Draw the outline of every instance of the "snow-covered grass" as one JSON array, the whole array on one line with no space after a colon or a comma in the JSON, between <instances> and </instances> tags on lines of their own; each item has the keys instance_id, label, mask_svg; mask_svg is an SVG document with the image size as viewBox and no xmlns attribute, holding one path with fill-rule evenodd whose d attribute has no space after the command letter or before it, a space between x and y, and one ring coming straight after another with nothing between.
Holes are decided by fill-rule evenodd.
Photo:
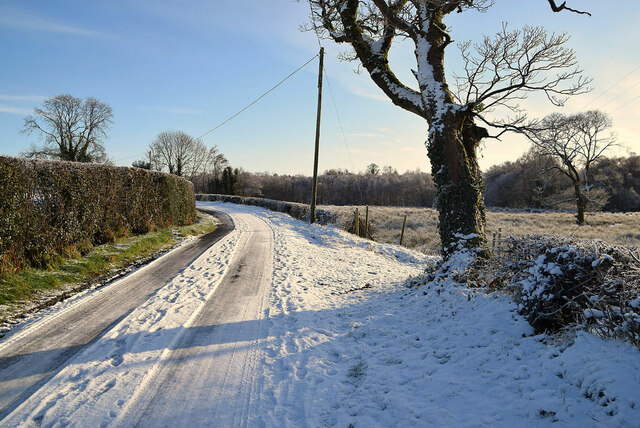
<instances>
[{"instance_id":1,"label":"snow-covered grass","mask_svg":"<svg viewBox=\"0 0 640 428\"><path fill-rule=\"evenodd\" d=\"M501 230L502 236L521 236L533 234L547 234L584 239L601 239L611 244L640 247L640 213L617 213L595 212L587 213L587 224L578 228L575 222L575 215L571 212L552 211L542 212L527 212L520 210L497 210L489 209L487 213L487 237L491 240L494 232ZM403 245L430 254L438 254L440 246L438 231L438 215L436 210L431 208L411 208L370 206L370 219L375 227L375 239L380 242L398 244L404 215L408 215ZM337 224L343 226L352 222L355 206L327 206L321 208L337 215ZM361 205L360 212L362 217L365 209Z\"/></svg>"},{"instance_id":2,"label":"snow-covered grass","mask_svg":"<svg viewBox=\"0 0 640 428\"><path fill-rule=\"evenodd\" d=\"M117 422L123 408L131 407L131 397L145 397L144 386L191 317L214 291L247 233L246 215L254 215L266 223L273 236L272 283L262 323L264 330L257 340L239 343L237 348L259 347L259 359L249 414L248 426L308 427L473 426L547 426L556 421L559 426L637 426L640 419L640 351L627 343L598 338L582 331L566 331L558 336L536 335L508 296L455 282L452 276L437 276L428 282L423 270L438 260L414 250L359 239L334 226L309 225L286 215L254 207L207 202L228 213L240 227L209 251L72 361L4 422L58 426L68 423L96 426ZM207 387L190 391L195 396L216 395ZM207 406L199 408L198 421L207 420ZM178 413L182 411L181 403L170 403ZM193 358L209 358L205 351ZM208 425L215 426L215 414Z\"/></svg>"},{"instance_id":3,"label":"snow-covered grass","mask_svg":"<svg viewBox=\"0 0 640 428\"><path fill-rule=\"evenodd\" d=\"M361 240L329 227L309 226L275 213L256 213L276 225L276 273L273 292L265 370L263 409L267 426L544 426L556 421L565 426L634 426L640 418L640 352L629 344L600 339L583 332L568 332L561 336L534 335L532 327L517 312L517 307L507 296L469 288L446 277L412 289L405 286L406 274L418 275L433 259L411 250Z\"/></svg>"}]
</instances>

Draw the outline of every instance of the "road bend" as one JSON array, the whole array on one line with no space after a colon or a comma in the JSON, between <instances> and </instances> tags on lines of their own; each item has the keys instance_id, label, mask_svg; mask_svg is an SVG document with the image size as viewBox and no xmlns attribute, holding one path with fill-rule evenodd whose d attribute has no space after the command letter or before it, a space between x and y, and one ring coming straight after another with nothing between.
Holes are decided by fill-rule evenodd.
<instances>
[{"instance_id":1,"label":"road bend","mask_svg":"<svg viewBox=\"0 0 640 428\"><path fill-rule=\"evenodd\" d=\"M63 310L58 311L4 338L0 343L0 423L5 417L49 380L54 375L76 354L90 345L178 274L208 248L230 232L234 227L231 218L224 213L211 211L221 223L216 230L200 237L162 256L146 266L111 284L96 290Z\"/></svg>"},{"instance_id":2,"label":"road bend","mask_svg":"<svg viewBox=\"0 0 640 428\"><path fill-rule=\"evenodd\" d=\"M206 303L188 330L163 360L156 371L146 379L146 385L139 391L115 424L121 426L250 426L259 395L260 375L260 343L265 334L264 313L273 275L273 231L262 221L251 214L237 214L248 229L249 237L242 245L214 294Z\"/></svg>"}]
</instances>

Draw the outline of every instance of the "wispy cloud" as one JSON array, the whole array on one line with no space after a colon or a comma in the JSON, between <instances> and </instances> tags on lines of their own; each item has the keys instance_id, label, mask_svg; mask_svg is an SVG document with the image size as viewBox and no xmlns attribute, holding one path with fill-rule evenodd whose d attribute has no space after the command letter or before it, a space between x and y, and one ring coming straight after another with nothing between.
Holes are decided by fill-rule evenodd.
<instances>
[{"instance_id":1,"label":"wispy cloud","mask_svg":"<svg viewBox=\"0 0 640 428\"><path fill-rule=\"evenodd\" d=\"M0 94L0 99L3 103L0 107L0 113L23 115L34 113L30 106L33 105L38 104L45 100L48 97L33 95L16 95Z\"/></svg>"},{"instance_id":2,"label":"wispy cloud","mask_svg":"<svg viewBox=\"0 0 640 428\"><path fill-rule=\"evenodd\" d=\"M16 114L21 115L31 114L33 111L30 109L23 108L10 106L6 106L0 105L0 113Z\"/></svg>"},{"instance_id":3,"label":"wispy cloud","mask_svg":"<svg viewBox=\"0 0 640 428\"><path fill-rule=\"evenodd\" d=\"M88 36L104 36L104 34L85 28L54 19L38 15L28 12L12 8L3 8L2 14L0 14L0 27L24 31L53 33Z\"/></svg>"},{"instance_id":4,"label":"wispy cloud","mask_svg":"<svg viewBox=\"0 0 640 428\"><path fill-rule=\"evenodd\" d=\"M146 107L145 109L160 111L174 114L187 115L196 115L204 113L204 110L186 108L180 107L166 107L163 106L159 107Z\"/></svg>"},{"instance_id":5,"label":"wispy cloud","mask_svg":"<svg viewBox=\"0 0 640 428\"><path fill-rule=\"evenodd\" d=\"M385 102L391 102L389 98L385 95L381 93L377 93L371 92L361 87L354 86L350 86L349 89L352 93L358 96L365 97L365 98L377 100Z\"/></svg>"},{"instance_id":6,"label":"wispy cloud","mask_svg":"<svg viewBox=\"0 0 640 428\"><path fill-rule=\"evenodd\" d=\"M0 101L21 101L40 102L44 101L47 97L43 96L23 95L12 95L0 94Z\"/></svg>"}]
</instances>

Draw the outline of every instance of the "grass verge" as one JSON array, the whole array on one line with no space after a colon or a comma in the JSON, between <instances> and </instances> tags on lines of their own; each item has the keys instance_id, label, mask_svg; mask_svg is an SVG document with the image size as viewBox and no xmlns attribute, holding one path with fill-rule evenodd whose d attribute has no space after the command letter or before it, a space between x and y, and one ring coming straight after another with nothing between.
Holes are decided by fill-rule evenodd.
<instances>
[{"instance_id":1,"label":"grass verge","mask_svg":"<svg viewBox=\"0 0 640 428\"><path fill-rule=\"evenodd\" d=\"M161 229L144 235L131 236L118 239L115 242L94 247L84 255L80 255L76 249L70 249L66 257L55 260L47 270L27 269L19 273L0 276L0 322L5 321L8 316L16 312L16 306L26 305L50 293L54 295L62 290L79 285L89 285L111 277L117 272L142 260L147 259L174 246L186 237L204 234L212 231L216 228L214 217L199 212L197 221L193 225Z\"/></svg>"}]
</instances>

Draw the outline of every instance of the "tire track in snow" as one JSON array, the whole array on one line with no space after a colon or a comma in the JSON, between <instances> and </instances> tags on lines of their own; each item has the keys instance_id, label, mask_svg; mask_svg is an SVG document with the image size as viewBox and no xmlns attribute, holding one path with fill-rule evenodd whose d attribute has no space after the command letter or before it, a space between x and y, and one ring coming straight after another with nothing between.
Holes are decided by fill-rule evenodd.
<instances>
[{"instance_id":1,"label":"tire track in snow","mask_svg":"<svg viewBox=\"0 0 640 428\"><path fill-rule=\"evenodd\" d=\"M260 358L262 344L265 340L264 333L265 300L271 283L273 262L273 230L252 215L240 215L247 226L248 236L240 248L226 275L217 288L214 296L206 302L190 324L189 331L182 335L174 346L165 351L155 373L146 378L146 384L137 391L135 398L115 423L120 426L168 426L179 425L202 426L246 426L252 417L261 382L257 368Z\"/></svg>"},{"instance_id":2,"label":"tire track in snow","mask_svg":"<svg viewBox=\"0 0 640 428\"><path fill-rule=\"evenodd\" d=\"M117 323L112 328L66 363L65 367L61 370L3 420L4 425L64 425L70 422L83 426L94 426L112 423L146 376L154 371L154 367L163 351L175 343L184 330L184 325L194 318L225 275L234 256L238 243L246 239L246 227L241 223L236 225L236 229L208 249L178 275Z\"/></svg>"}]
</instances>

